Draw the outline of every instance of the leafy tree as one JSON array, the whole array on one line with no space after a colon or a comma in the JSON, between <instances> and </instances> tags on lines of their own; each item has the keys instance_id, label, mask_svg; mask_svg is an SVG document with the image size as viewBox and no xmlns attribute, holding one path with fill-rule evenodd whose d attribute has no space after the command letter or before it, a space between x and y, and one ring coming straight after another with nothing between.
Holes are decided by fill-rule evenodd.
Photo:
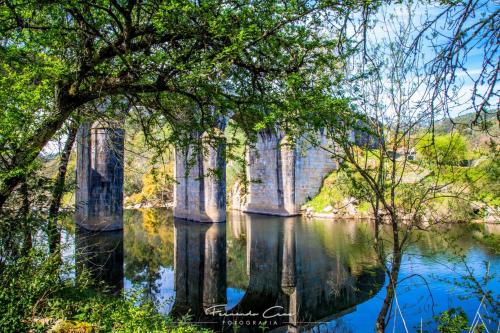
<instances>
[{"instance_id":1,"label":"leafy tree","mask_svg":"<svg viewBox=\"0 0 500 333\"><path fill-rule=\"evenodd\" d=\"M451 186L458 181L456 176L444 181L440 169L437 176L430 174L409 180L407 176L410 170L420 173L423 169L409 157L416 148L416 137L424 132L434 139L432 122L435 117L447 114L447 99L437 104L430 88L436 77L426 71L426 61L420 44L414 47L415 22L411 13L415 11L415 4L404 3L399 6L384 8L375 28L384 31L384 37L380 39L375 36L367 41L366 53L353 58L358 60L348 67L343 91L330 90L328 94L317 93L311 108L299 114L303 128L324 132L332 143L322 147L331 153L338 161L350 179L356 196L370 203L374 221L374 243L379 263L383 266L388 279L386 290L375 325L376 332L384 332L391 318L391 310L393 306L400 280L400 270L404 254L416 229L425 229L449 216L440 216L433 211L433 204L439 204L440 197L452 197L459 198L464 192ZM431 141L433 149L441 148L438 163L455 163L462 159L466 149L465 139L455 136L453 141ZM360 131L372 139L359 142L351 137ZM303 93L299 93L299 97L311 98Z\"/></svg>"},{"instance_id":2,"label":"leafy tree","mask_svg":"<svg viewBox=\"0 0 500 333\"><path fill-rule=\"evenodd\" d=\"M267 108L270 98L278 98L291 77L296 79L302 71L314 72L318 63L331 63L336 59L342 59L346 46L348 17L367 7L362 1L341 2L331 1L268 1L240 3L231 1L211 0L196 2L184 0L168 1L59 1L41 2L32 0L21 2L7 0L0 2L0 67L2 71L0 103L3 107L1 112L0 207L33 166L33 162L48 142L78 108L89 103L97 103L102 114L104 107L127 101L119 113L127 113L131 104L152 106L155 112L141 111L147 120L142 123L162 121L173 126L172 138L180 142L179 132L200 133L217 125L223 117L235 113L239 123L250 127L267 117L272 108ZM330 35L323 34L324 26L332 26L338 33ZM324 52L336 44L338 52Z\"/></svg>"},{"instance_id":3,"label":"leafy tree","mask_svg":"<svg viewBox=\"0 0 500 333\"><path fill-rule=\"evenodd\" d=\"M444 135L439 135L435 136L430 133L428 133L421 138L416 145L417 151L424 159L431 163L442 165L457 165L461 161L465 159L468 148L466 139L458 133L452 133Z\"/></svg>"}]
</instances>

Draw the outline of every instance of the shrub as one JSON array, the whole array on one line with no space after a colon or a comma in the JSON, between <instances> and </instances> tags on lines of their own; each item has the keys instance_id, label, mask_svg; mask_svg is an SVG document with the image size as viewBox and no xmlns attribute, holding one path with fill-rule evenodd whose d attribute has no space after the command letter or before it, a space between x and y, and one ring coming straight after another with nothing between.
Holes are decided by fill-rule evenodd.
<instances>
[{"instance_id":1,"label":"shrub","mask_svg":"<svg viewBox=\"0 0 500 333\"><path fill-rule=\"evenodd\" d=\"M44 332L51 328L58 328L59 332L71 331L94 332L199 332L203 330L185 321L176 322L170 317L159 313L155 305L150 301L145 301L139 296L143 293L139 291L127 293L121 297L114 296L102 292L103 285L91 280L87 272L79 273L76 279L61 278L71 276L70 272L74 270L74 266L61 264L59 260L39 251L34 251L29 255L3 264L0 268L0 326L3 332Z\"/></svg>"},{"instance_id":2,"label":"shrub","mask_svg":"<svg viewBox=\"0 0 500 333\"><path fill-rule=\"evenodd\" d=\"M419 140L417 144L417 152L422 158L432 164L447 165L458 165L461 161L465 159L468 149L468 145L465 137L457 133L450 133L452 134L439 135L435 135L434 138L429 134L426 135Z\"/></svg>"},{"instance_id":3,"label":"shrub","mask_svg":"<svg viewBox=\"0 0 500 333\"><path fill-rule=\"evenodd\" d=\"M460 333L467 329L468 329L468 319L465 313L462 309L456 308L452 308L445 311L435 318L438 324L438 331L442 333Z\"/></svg>"}]
</instances>

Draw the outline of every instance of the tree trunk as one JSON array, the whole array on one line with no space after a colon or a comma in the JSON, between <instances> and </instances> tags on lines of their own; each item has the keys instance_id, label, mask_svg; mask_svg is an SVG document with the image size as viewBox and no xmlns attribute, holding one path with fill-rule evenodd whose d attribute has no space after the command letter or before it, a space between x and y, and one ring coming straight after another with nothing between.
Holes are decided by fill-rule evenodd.
<instances>
[{"instance_id":1,"label":"tree trunk","mask_svg":"<svg viewBox=\"0 0 500 333\"><path fill-rule=\"evenodd\" d=\"M22 252L23 255L27 255L32 248L32 243L31 226L29 216L30 205L29 198L29 193L27 184L25 179L20 188L20 192L22 197L22 204L20 212L20 215L23 226L24 239L23 243Z\"/></svg>"},{"instance_id":2,"label":"tree trunk","mask_svg":"<svg viewBox=\"0 0 500 333\"><path fill-rule=\"evenodd\" d=\"M69 127L68 136L61 155L59 165L58 172L52 193L52 197L49 209L48 224L48 228L49 250L52 254L58 251L61 236L57 224L57 217L60 207L65 185L65 179L67 171L67 167L70 157L72 148L75 141L78 128L78 124L75 120Z\"/></svg>"},{"instance_id":3,"label":"tree trunk","mask_svg":"<svg viewBox=\"0 0 500 333\"><path fill-rule=\"evenodd\" d=\"M386 326L386 320L389 310L390 309L395 295L399 274L401 264L402 254L400 250L398 245L395 245L393 251L393 260L391 269L388 273L389 277L389 281L386 290L386 295L383 302L382 306L377 318L376 325L376 333L384 333Z\"/></svg>"},{"instance_id":4,"label":"tree trunk","mask_svg":"<svg viewBox=\"0 0 500 333\"><path fill-rule=\"evenodd\" d=\"M37 157L46 144L63 125L70 115L71 112L93 98L88 96L78 97L71 93L71 86L66 86L56 89L55 103L56 105L53 111L30 137L26 140L24 145L15 151L12 164L6 168L5 173L7 176L2 180L0 180L0 212L12 192L20 183L24 178L24 173Z\"/></svg>"}]
</instances>

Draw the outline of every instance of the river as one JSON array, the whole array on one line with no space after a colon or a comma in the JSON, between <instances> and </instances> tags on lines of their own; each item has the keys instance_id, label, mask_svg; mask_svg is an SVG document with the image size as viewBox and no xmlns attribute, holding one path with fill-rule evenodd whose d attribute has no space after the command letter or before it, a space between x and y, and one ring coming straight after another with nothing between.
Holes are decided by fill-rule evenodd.
<instances>
[{"instance_id":1,"label":"river","mask_svg":"<svg viewBox=\"0 0 500 333\"><path fill-rule=\"evenodd\" d=\"M162 312L172 314L178 319L189 313L189 319L216 330L250 332L268 330L279 332L373 332L376 318L385 294L386 277L373 248L373 226L370 222L356 221L329 221L292 217L275 217L235 213L229 213L227 223L205 224L174 220L171 211L162 209L145 209L125 212L123 231L91 233L79 229L64 234L65 260L76 260L80 266L91 269L95 277L108 283L112 291L140 291L147 297L155 301ZM472 275L481 282L486 273L498 275L484 285L497 297L500 290L500 256L491 253L473 238L473 228L462 225L455 225L428 232L416 232L405 252L397 294L398 307L393 307L388 331L405 332L405 327L413 333L422 325L426 331L435 331L434 316L447 309L461 306L472 321L480 304L480 298L473 295L473 290L463 285L465 275ZM496 332L498 323L498 316L486 324ZM479 313L486 318L488 307L481 307Z\"/></svg>"}]
</instances>

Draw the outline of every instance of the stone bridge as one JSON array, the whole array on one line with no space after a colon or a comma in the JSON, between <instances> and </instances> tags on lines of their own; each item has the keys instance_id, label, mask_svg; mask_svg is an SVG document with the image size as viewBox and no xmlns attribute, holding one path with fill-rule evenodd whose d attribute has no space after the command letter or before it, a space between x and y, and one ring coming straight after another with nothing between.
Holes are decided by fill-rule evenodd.
<instances>
[{"instance_id":1,"label":"stone bridge","mask_svg":"<svg viewBox=\"0 0 500 333\"><path fill-rule=\"evenodd\" d=\"M234 189L231 198L231 208L247 212L270 215L291 216L300 214L300 208L308 199L314 197L320 189L324 176L336 168L336 164L328 152L303 140L292 145L282 133L263 129L257 136L257 140L253 146L246 149L246 194L240 189ZM176 184L174 198L174 217L204 222L221 222L226 220L226 181L224 144L204 141L202 149L176 150L175 173ZM319 133L317 139L323 145L328 145L327 138Z\"/></svg>"},{"instance_id":2,"label":"stone bridge","mask_svg":"<svg viewBox=\"0 0 500 333\"><path fill-rule=\"evenodd\" d=\"M336 167L336 162L331 158L329 153L301 138L292 144L280 131L263 130L258 134L255 144L246 150L246 191L234 190L231 197L231 208L247 212L272 215L291 216L300 214L300 207L310 198L314 197L320 189L324 177ZM124 132L121 128L94 123L83 125L79 131L77 141L77 177L76 210L77 224L90 230L114 230L122 228L121 219L123 212L123 178ZM174 216L183 219L202 222L222 222L226 220L226 174L225 145L223 140L211 140L202 135L200 147L196 146L175 150L175 167ZM318 133L316 140L323 146L329 145L325 135Z\"/></svg>"}]
</instances>

